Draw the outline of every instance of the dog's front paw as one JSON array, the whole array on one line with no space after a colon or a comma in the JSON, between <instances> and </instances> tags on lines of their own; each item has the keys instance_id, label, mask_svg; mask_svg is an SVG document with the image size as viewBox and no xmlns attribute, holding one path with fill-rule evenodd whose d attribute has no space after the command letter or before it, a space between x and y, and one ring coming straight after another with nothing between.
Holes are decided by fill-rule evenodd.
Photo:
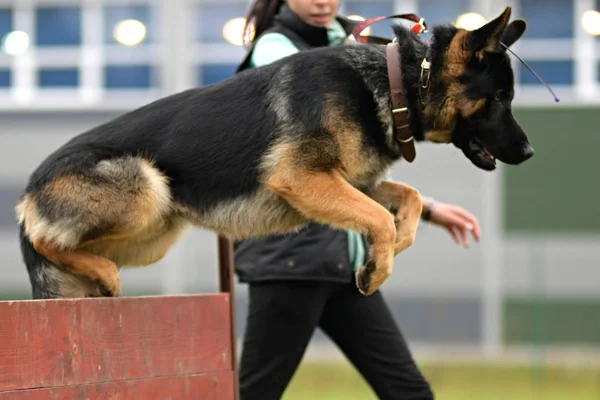
<instances>
[{"instance_id":1,"label":"dog's front paw","mask_svg":"<svg viewBox=\"0 0 600 400\"><path fill-rule=\"evenodd\" d=\"M371 282L372 274L375 270L375 263L372 259L367 262L365 266L359 268L355 275L356 285L360 293L366 296L372 294L371 290Z\"/></svg>"},{"instance_id":2,"label":"dog's front paw","mask_svg":"<svg viewBox=\"0 0 600 400\"><path fill-rule=\"evenodd\" d=\"M355 275L355 279L357 287L361 294L368 296L373 294L384 282L391 274L392 269L377 265L373 259L372 259L367 262L367 264L358 270Z\"/></svg>"},{"instance_id":3,"label":"dog's front paw","mask_svg":"<svg viewBox=\"0 0 600 400\"><path fill-rule=\"evenodd\" d=\"M121 297L121 282L119 274L115 273L110 275L106 277L98 283L98 291L100 296L105 297Z\"/></svg>"}]
</instances>

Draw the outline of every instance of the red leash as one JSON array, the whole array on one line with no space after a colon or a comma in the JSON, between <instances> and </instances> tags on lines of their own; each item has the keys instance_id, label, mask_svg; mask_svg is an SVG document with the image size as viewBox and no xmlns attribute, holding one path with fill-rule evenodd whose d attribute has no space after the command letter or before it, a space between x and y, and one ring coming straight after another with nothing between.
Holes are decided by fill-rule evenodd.
<instances>
[{"instance_id":1,"label":"red leash","mask_svg":"<svg viewBox=\"0 0 600 400\"><path fill-rule=\"evenodd\" d=\"M357 42L362 43L367 43L368 39L368 36L361 36L360 33L369 26L377 22L387 19L391 19L398 18L408 20L416 23L410 28L413 33L419 34L423 33L427 31L427 25L424 19L415 14L410 13L408 14L397 14L389 16L380 16L367 19L356 26L352 33Z\"/></svg>"}]
</instances>

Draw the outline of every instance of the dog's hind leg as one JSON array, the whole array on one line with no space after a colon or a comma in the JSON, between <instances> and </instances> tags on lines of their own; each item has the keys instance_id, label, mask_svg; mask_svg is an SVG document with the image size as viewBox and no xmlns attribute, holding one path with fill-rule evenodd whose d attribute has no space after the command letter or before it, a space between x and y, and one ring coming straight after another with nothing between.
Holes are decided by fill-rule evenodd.
<instances>
[{"instance_id":1,"label":"dog's hind leg","mask_svg":"<svg viewBox=\"0 0 600 400\"><path fill-rule=\"evenodd\" d=\"M348 183L338 171L326 172L311 172L304 170L294 170L293 178L286 168L280 168L273 173L266 184L272 191L286 200L290 205L309 218L339 228L365 233L374 241L371 250L371 258L367 266L357 278L357 285L362 294L368 295L373 294L391 274L393 269L394 247L396 240L396 229L392 215L381 205Z\"/></svg>"},{"instance_id":2,"label":"dog's hind leg","mask_svg":"<svg viewBox=\"0 0 600 400\"><path fill-rule=\"evenodd\" d=\"M33 242L34 249L50 261L61 266L74 274L88 278L98 283L100 294L104 296L115 297L120 296L121 292L121 286L120 275L117 267L113 261L107 259L91 253L82 249L78 249L71 251L59 250L56 246L45 243L39 240Z\"/></svg>"},{"instance_id":3,"label":"dog's hind leg","mask_svg":"<svg viewBox=\"0 0 600 400\"><path fill-rule=\"evenodd\" d=\"M385 207L394 215L397 231L395 249L395 256L410 246L414 241L421 217L422 209L422 203L421 196L418 190L410 186L390 181L382 181L370 196Z\"/></svg>"},{"instance_id":4,"label":"dog's hind leg","mask_svg":"<svg viewBox=\"0 0 600 400\"><path fill-rule=\"evenodd\" d=\"M25 247L29 241L35 251L66 273L81 277L81 290L71 287L66 290L49 290L56 280L38 279L38 292L57 293L82 293L89 288L91 282L98 282L98 289L91 294L99 293L108 296L118 296L121 292L118 268L119 261L106 252L93 251L94 244L110 242L134 241L161 227L172 214L170 190L166 176L154 166L152 162L138 157L127 157L104 160L88 167L55 174L42 185L32 187L23 197L16 208L19 223L22 227ZM32 255L26 265L33 279L37 279L37 275L31 272L47 265Z\"/></svg>"}]
</instances>

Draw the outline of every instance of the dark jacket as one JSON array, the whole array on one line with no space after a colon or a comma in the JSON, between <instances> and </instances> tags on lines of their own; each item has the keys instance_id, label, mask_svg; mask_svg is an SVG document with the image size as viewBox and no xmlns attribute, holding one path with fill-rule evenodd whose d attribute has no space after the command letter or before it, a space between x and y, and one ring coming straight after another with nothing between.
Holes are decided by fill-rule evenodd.
<instances>
[{"instance_id":1,"label":"dark jacket","mask_svg":"<svg viewBox=\"0 0 600 400\"><path fill-rule=\"evenodd\" d=\"M314 280L344 282L350 282L353 278L353 270L349 256L347 231L335 230L328 226L312 223L297 233L271 236L266 238L248 240L235 244L235 269L240 282L253 282L269 280ZM284 4L275 18L273 26L262 34L275 32L284 34L301 50L328 45L327 29L308 25L299 18ZM336 17L349 35L357 22L341 17ZM238 72L248 68L253 48L251 46L246 56L238 68Z\"/></svg>"}]
</instances>

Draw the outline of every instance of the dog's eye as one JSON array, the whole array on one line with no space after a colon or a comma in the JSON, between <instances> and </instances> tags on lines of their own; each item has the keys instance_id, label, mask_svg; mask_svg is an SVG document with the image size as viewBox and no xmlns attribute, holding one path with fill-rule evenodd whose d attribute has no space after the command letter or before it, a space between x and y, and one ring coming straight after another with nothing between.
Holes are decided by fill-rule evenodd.
<instances>
[{"instance_id":1,"label":"dog's eye","mask_svg":"<svg viewBox=\"0 0 600 400\"><path fill-rule=\"evenodd\" d=\"M503 90L501 91L496 92L495 99L497 99L501 101L505 100L509 98L509 93Z\"/></svg>"},{"instance_id":2,"label":"dog's eye","mask_svg":"<svg viewBox=\"0 0 600 400\"><path fill-rule=\"evenodd\" d=\"M497 92L493 98L494 102L496 102L500 104L503 104L507 102L509 98L507 93L505 92Z\"/></svg>"}]
</instances>

